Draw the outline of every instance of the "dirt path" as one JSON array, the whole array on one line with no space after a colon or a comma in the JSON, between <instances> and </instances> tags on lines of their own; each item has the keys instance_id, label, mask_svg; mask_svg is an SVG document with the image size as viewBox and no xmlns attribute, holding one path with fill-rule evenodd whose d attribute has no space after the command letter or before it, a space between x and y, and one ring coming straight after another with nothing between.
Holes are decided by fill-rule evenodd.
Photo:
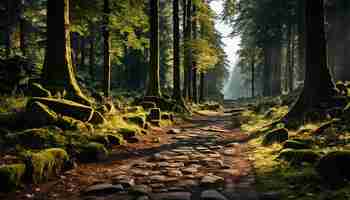
<instances>
[{"instance_id":1,"label":"dirt path","mask_svg":"<svg viewBox=\"0 0 350 200\"><path fill-rule=\"evenodd\" d=\"M213 113L206 116L196 116L174 127L162 129L154 129L151 134L139 143L117 148L113 150L109 161L101 163L80 165L74 169L65 173L57 179L43 185L30 187L25 191L17 194L9 199L78 199L101 200L198 200L236 200L240 199L248 200L258 199L253 186L254 182L254 177L251 164L246 153L248 149L245 142L248 136L237 129L230 128L231 114Z\"/></svg>"}]
</instances>

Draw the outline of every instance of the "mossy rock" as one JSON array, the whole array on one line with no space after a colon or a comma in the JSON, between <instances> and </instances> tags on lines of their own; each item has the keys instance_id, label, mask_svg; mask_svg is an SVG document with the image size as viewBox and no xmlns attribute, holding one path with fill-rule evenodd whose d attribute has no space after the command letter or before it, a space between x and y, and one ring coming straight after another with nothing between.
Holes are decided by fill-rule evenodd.
<instances>
[{"instance_id":1,"label":"mossy rock","mask_svg":"<svg viewBox=\"0 0 350 200\"><path fill-rule=\"evenodd\" d=\"M138 133L138 130L131 128L120 128L119 130L118 128L118 133L125 139L136 137Z\"/></svg>"},{"instance_id":2,"label":"mossy rock","mask_svg":"<svg viewBox=\"0 0 350 200\"><path fill-rule=\"evenodd\" d=\"M36 97L50 97L52 96L50 91L44 88L41 84L37 83L33 83L31 84L29 89L30 89L31 96Z\"/></svg>"},{"instance_id":3,"label":"mossy rock","mask_svg":"<svg viewBox=\"0 0 350 200\"><path fill-rule=\"evenodd\" d=\"M16 190L20 183L25 173L26 169L26 168L25 164L12 164L10 165L6 165L0 166L0 192L10 192Z\"/></svg>"},{"instance_id":4,"label":"mossy rock","mask_svg":"<svg viewBox=\"0 0 350 200\"><path fill-rule=\"evenodd\" d=\"M162 121L163 120L167 120L174 121L174 118L172 113L162 113L161 116Z\"/></svg>"},{"instance_id":5,"label":"mossy rock","mask_svg":"<svg viewBox=\"0 0 350 200\"><path fill-rule=\"evenodd\" d=\"M46 181L51 177L58 175L64 168L67 162L68 164L69 160L69 157L67 153L64 149L58 148L51 148L39 152L37 153L27 153L25 156L25 160L27 169L26 173L28 178L29 178L35 183L40 183L44 181Z\"/></svg>"},{"instance_id":6,"label":"mossy rock","mask_svg":"<svg viewBox=\"0 0 350 200\"><path fill-rule=\"evenodd\" d=\"M283 143L283 148L286 149L290 148L291 149L307 149L311 148L312 144L312 141L306 140L297 140L293 139L295 140L289 140L285 141L284 145Z\"/></svg>"},{"instance_id":7,"label":"mossy rock","mask_svg":"<svg viewBox=\"0 0 350 200\"><path fill-rule=\"evenodd\" d=\"M58 115L46 105L36 101L30 104L27 104L25 118L25 120L29 127L41 127L47 125L51 125L56 123L58 119Z\"/></svg>"},{"instance_id":8,"label":"mossy rock","mask_svg":"<svg viewBox=\"0 0 350 200\"><path fill-rule=\"evenodd\" d=\"M79 161L84 162L92 162L103 161L107 159L108 159L109 152L103 144L95 142L88 142L90 143L80 145L78 148L79 148L78 153L78 157Z\"/></svg>"},{"instance_id":9,"label":"mossy rock","mask_svg":"<svg viewBox=\"0 0 350 200\"><path fill-rule=\"evenodd\" d=\"M39 102L47 106L52 110L57 113L62 115L71 117L80 120L84 122L91 120L93 113L94 110L90 107L73 101L62 99L47 98L39 97L32 97L28 102L28 106L35 102Z\"/></svg>"},{"instance_id":10,"label":"mossy rock","mask_svg":"<svg viewBox=\"0 0 350 200\"><path fill-rule=\"evenodd\" d=\"M149 110L153 108L156 108L157 106L155 102L149 101L144 101L139 104L145 109L143 110Z\"/></svg>"},{"instance_id":11,"label":"mossy rock","mask_svg":"<svg viewBox=\"0 0 350 200\"><path fill-rule=\"evenodd\" d=\"M74 118L67 116L60 116L57 121L56 124L56 125L64 130L70 130L85 131L89 131L89 127L83 122Z\"/></svg>"},{"instance_id":12,"label":"mossy rock","mask_svg":"<svg viewBox=\"0 0 350 200\"><path fill-rule=\"evenodd\" d=\"M278 159L281 159L289 162L293 164L299 164L303 162L312 163L316 163L321 157L322 156L320 152L314 151L310 149L285 149L281 151L278 157Z\"/></svg>"},{"instance_id":13,"label":"mossy rock","mask_svg":"<svg viewBox=\"0 0 350 200\"><path fill-rule=\"evenodd\" d=\"M322 157L318 163L316 167L317 171L324 180L332 184L341 184L345 182L350 180L350 172L349 168L350 164L350 151L348 150L338 150L329 153Z\"/></svg>"},{"instance_id":14,"label":"mossy rock","mask_svg":"<svg viewBox=\"0 0 350 200\"><path fill-rule=\"evenodd\" d=\"M152 122L155 121L160 121L161 119L161 110L158 108L155 108L151 109L148 116L148 120Z\"/></svg>"},{"instance_id":15,"label":"mossy rock","mask_svg":"<svg viewBox=\"0 0 350 200\"><path fill-rule=\"evenodd\" d=\"M144 128L144 126L145 128L146 118L145 114L138 114L140 115L135 115L127 116L126 115L125 120L131 123L138 125L139 127Z\"/></svg>"},{"instance_id":16,"label":"mossy rock","mask_svg":"<svg viewBox=\"0 0 350 200\"><path fill-rule=\"evenodd\" d=\"M9 133L6 137L9 143L14 145L18 144L24 147L34 149L42 149L52 147L64 146L66 141L64 136L57 132L52 131L47 128L36 128L34 129L28 129L21 132L10 134Z\"/></svg>"},{"instance_id":17,"label":"mossy rock","mask_svg":"<svg viewBox=\"0 0 350 200\"><path fill-rule=\"evenodd\" d=\"M125 142L122 136L118 134L107 134L106 136L110 144L110 145L114 146L112 145L121 145L125 143Z\"/></svg>"},{"instance_id":18,"label":"mossy rock","mask_svg":"<svg viewBox=\"0 0 350 200\"><path fill-rule=\"evenodd\" d=\"M289 134L288 135L288 130L284 128L279 128L281 129L275 129L267 133L264 138L262 143L264 144L262 145L269 145L275 143L281 143L287 140L288 140Z\"/></svg>"},{"instance_id":19,"label":"mossy rock","mask_svg":"<svg viewBox=\"0 0 350 200\"><path fill-rule=\"evenodd\" d=\"M143 107L139 106L133 106L131 107L126 107L125 110L126 113L137 113L144 112L144 111Z\"/></svg>"}]
</instances>

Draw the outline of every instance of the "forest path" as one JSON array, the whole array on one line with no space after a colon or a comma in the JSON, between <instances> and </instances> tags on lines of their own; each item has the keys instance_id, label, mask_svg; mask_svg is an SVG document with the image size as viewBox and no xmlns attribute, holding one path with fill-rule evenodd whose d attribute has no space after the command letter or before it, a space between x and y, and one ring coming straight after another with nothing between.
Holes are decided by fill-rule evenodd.
<instances>
[{"instance_id":1,"label":"forest path","mask_svg":"<svg viewBox=\"0 0 350 200\"><path fill-rule=\"evenodd\" d=\"M181 124L166 128L156 128L139 143L131 144L113 149L110 159L104 163L83 164L67 172L58 179L45 184L26 192L26 194L34 194L32 199L78 199L101 200L231 200L249 200L258 199L257 194L254 189L254 174L251 163L248 158L247 152L249 149L246 143L248 135L230 127L232 119L232 113L208 112L204 115L198 115L186 120Z\"/></svg>"}]
</instances>

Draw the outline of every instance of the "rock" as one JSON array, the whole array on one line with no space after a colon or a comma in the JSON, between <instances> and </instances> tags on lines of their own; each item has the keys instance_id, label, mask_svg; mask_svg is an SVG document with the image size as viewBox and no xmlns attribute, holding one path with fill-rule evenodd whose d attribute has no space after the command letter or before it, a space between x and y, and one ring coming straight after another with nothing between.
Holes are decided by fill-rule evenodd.
<instances>
[{"instance_id":1,"label":"rock","mask_svg":"<svg viewBox=\"0 0 350 200\"><path fill-rule=\"evenodd\" d=\"M123 186L123 188L130 188L135 186L135 182L133 178L127 177L119 179L120 178L116 177L112 179L112 184L119 184Z\"/></svg>"},{"instance_id":2,"label":"rock","mask_svg":"<svg viewBox=\"0 0 350 200\"><path fill-rule=\"evenodd\" d=\"M210 174L205 176L201 179L200 184L201 186L206 187L218 187L224 184L224 178Z\"/></svg>"},{"instance_id":3,"label":"rock","mask_svg":"<svg viewBox=\"0 0 350 200\"><path fill-rule=\"evenodd\" d=\"M151 195L152 200L153 199L160 200L191 200L191 193L189 192L170 192L166 193L162 193L156 194Z\"/></svg>"},{"instance_id":4,"label":"rock","mask_svg":"<svg viewBox=\"0 0 350 200\"><path fill-rule=\"evenodd\" d=\"M131 171L134 176L149 176L150 175L149 171L144 170L140 169L132 169Z\"/></svg>"},{"instance_id":5,"label":"rock","mask_svg":"<svg viewBox=\"0 0 350 200\"><path fill-rule=\"evenodd\" d=\"M126 117L126 121L127 121L131 123L133 123L137 125L142 128L144 128L146 123L146 116L143 114L139 114L137 115L128 116Z\"/></svg>"},{"instance_id":6,"label":"rock","mask_svg":"<svg viewBox=\"0 0 350 200\"><path fill-rule=\"evenodd\" d=\"M142 101L140 105L146 110L150 110L151 109L156 108L156 103L149 101Z\"/></svg>"},{"instance_id":7,"label":"rock","mask_svg":"<svg viewBox=\"0 0 350 200\"><path fill-rule=\"evenodd\" d=\"M12 164L10 165L4 165L0 166L0 192L10 192L16 190L20 183L24 175L26 170L26 166L23 164Z\"/></svg>"},{"instance_id":8,"label":"rock","mask_svg":"<svg viewBox=\"0 0 350 200\"><path fill-rule=\"evenodd\" d=\"M38 149L42 149L66 144L65 137L59 133L46 128L37 128L35 129L28 129L21 132L16 133L12 134L8 134L6 137L8 143L13 144L19 144L27 148Z\"/></svg>"},{"instance_id":9,"label":"rock","mask_svg":"<svg viewBox=\"0 0 350 200\"><path fill-rule=\"evenodd\" d=\"M147 196L141 196L136 199L137 200L149 200L151 199Z\"/></svg>"},{"instance_id":10,"label":"rock","mask_svg":"<svg viewBox=\"0 0 350 200\"><path fill-rule=\"evenodd\" d=\"M223 167L224 165L222 160L215 158L206 158L202 160L199 161L202 163L202 164L210 168L219 168L219 169Z\"/></svg>"},{"instance_id":11,"label":"rock","mask_svg":"<svg viewBox=\"0 0 350 200\"><path fill-rule=\"evenodd\" d=\"M161 115L161 119L164 120L168 120L173 121L173 115L170 113L162 113Z\"/></svg>"},{"instance_id":12,"label":"rock","mask_svg":"<svg viewBox=\"0 0 350 200\"><path fill-rule=\"evenodd\" d=\"M103 144L98 143L94 142L89 142L91 143L81 145L78 150L78 159L82 162L90 162L103 161L107 159L108 159L108 155L109 153L108 151Z\"/></svg>"},{"instance_id":13,"label":"rock","mask_svg":"<svg viewBox=\"0 0 350 200\"><path fill-rule=\"evenodd\" d=\"M155 161L157 162L162 161L166 161L170 159L170 157L166 155L159 153L157 153L153 155L152 156L150 159L150 161Z\"/></svg>"},{"instance_id":14,"label":"rock","mask_svg":"<svg viewBox=\"0 0 350 200\"><path fill-rule=\"evenodd\" d=\"M180 131L182 130L178 129L172 128L174 129L169 129L171 130L167 131L167 134L179 134L182 132Z\"/></svg>"},{"instance_id":15,"label":"rock","mask_svg":"<svg viewBox=\"0 0 350 200\"><path fill-rule=\"evenodd\" d=\"M136 186L132 186L129 190L129 193L133 195L139 196L146 195L150 194L152 192L152 188L148 187L150 186L144 185L134 185Z\"/></svg>"},{"instance_id":16,"label":"rock","mask_svg":"<svg viewBox=\"0 0 350 200\"><path fill-rule=\"evenodd\" d=\"M27 104L26 108L25 119L25 123L30 127L40 127L48 125L52 125L56 123L58 119L58 117L56 113L45 105L39 102L34 102L31 104Z\"/></svg>"},{"instance_id":17,"label":"rock","mask_svg":"<svg viewBox=\"0 0 350 200\"><path fill-rule=\"evenodd\" d=\"M161 112L159 108L155 108L151 109L149 114L148 117L151 122L156 121L160 121L161 119Z\"/></svg>"},{"instance_id":18,"label":"rock","mask_svg":"<svg viewBox=\"0 0 350 200\"><path fill-rule=\"evenodd\" d=\"M34 97L50 97L52 96L50 91L46 89L41 85L38 83L32 83L30 86L31 95Z\"/></svg>"},{"instance_id":19,"label":"rock","mask_svg":"<svg viewBox=\"0 0 350 200\"><path fill-rule=\"evenodd\" d=\"M283 148L286 149L288 148L293 149L307 149L311 148L311 146L312 140L310 143L310 141L294 140L288 140L283 144Z\"/></svg>"},{"instance_id":20,"label":"rock","mask_svg":"<svg viewBox=\"0 0 350 200\"><path fill-rule=\"evenodd\" d=\"M227 200L227 198L217 191L215 190L206 190L201 193L201 195L200 199L203 200Z\"/></svg>"},{"instance_id":21,"label":"rock","mask_svg":"<svg viewBox=\"0 0 350 200\"><path fill-rule=\"evenodd\" d=\"M179 177L183 176L182 172L179 170L172 169L168 171L167 175L171 177Z\"/></svg>"},{"instance_id":22,"label":"rock","mask_svg":"<svg viewBox=\"0 0 350 200\"><path fill-rule=\"evenodd\" d=\"M24 157L27 169L26 170L26 177L30 177L33 182L36 183L40 183L47 180L51 177L59 174L69 160L69 157L67 153L64 149L56 148L50 148L52 149L48 149L41 151L37 153L29 153L26 155Z\"/></svg>"},{"instance_id":23,"label":"rock","mask_svg":"<svg viewBox=\"0 0 350 200\"><path fill-rule=\"evenodd\" d=\"M350 180L350 172L348 168L350 165L350 151L348 150L338 150L329 153L320 159L319 163L317 164L316 169L320 176L324 178L324 180L332 184L340 184L344 183L345 180Z\"/></svg>"},{"instance_id":24,"label":"rock","mask_svg":"<svg viewBox=\"0 0 350 200\"><path fill-rule=\"evenodd\" d=\"M153 182L163 182L167 181L167 177L162 175L152 175L154 176L150 176L149 179Z\"/></svg>"},{"instance_id":25,"label":"rock","mask_svg":"<svg viewBox=\"0 0 350 200\"><path fill-rule=\"evenodd\" d=\"M320 159L321 155L320 153L309 149L285 149L281 151L278 157L278 158L292 163L293 164L299 164L303 162L314 163L315 163Z\"/></svg>"},{"instance_id":26,"label":"rock","mask_svg":"<svg viewBox=\"0 0 350 200\"><path fill-rule=\"evenodd\" d=\"M99 184L91 186L82 191L82 194L85 195L89 196L92 195L96 196L101 195L106 195L110 194L117 193L124 191L124 189L122 185L118 184L119 185L114 185L107 183L101 183L103 184Z\"/></svg>"},{"instance_id":27,"label":"rock","mask_svg":"<svg viewBox=\"0 0 350 200\"><path fill-rule=\"evenodd\" d=\"M119 130L118 128L118 133L122 135L124 139L126 139L133 138L137 136L137 131L136 129L124 128L120 128Z\"/></svg>"},{"instance_id":28,"label":"rock","mask_svg":"<svg viewBox=\"0 0 350 200\"><path fill-rule=\"evenodd\" d=\"M265 145L269 145L275 143L281 143L287 140L288 140L289 134L288 135L288 130L284 128L279 128L281 129L276 129L271 131L266 134L263 140L263 144Z\"/></svg>"},{"instance_id":29,"label":"rock","mask_svg":"<svg viewBox=\"0 0 350 200\"><path fill-rule=\"evenodd\" d=\"M281 194L277 192L266 192L259 195L259 200L280 200L281 198Z\"/></svg>"},{"instance_id":30,"label":"rock","mask_svg":"<svg viewBox=\"0 0 350 200\"><path fill-rule=\"evenodd\" d=\"M185 174L194 174L198 172L198 168L196 167L189 167L184 169L181 171Z\"/></svg>"},{"instance_id":31,"label":"rock","mask_svg":"<svg viewBox=\"0 0 350 200\"><path fill-rule=\"evenodd\" d=\"M226 156L233 156L237 154L237 151L234 149L229 149L227 150L226 150L222 153Z\"/></svg>"},{"instance_id":32,"label":"rock","mask_svg":"<svg viewBox=\"0 0 350 200\"><path fill-rule=\"evenodd\" d=\"M45 105L56 113L74 118L80 120L84 122L88 122L91 118L93 116L93 112L94 110L89 106L84 105L73 101L62 99L47 98L41 97L32 97L28 102L26 107L30 106L29 107L35 102L39 102Z\"/></svg>"}]
</instances>

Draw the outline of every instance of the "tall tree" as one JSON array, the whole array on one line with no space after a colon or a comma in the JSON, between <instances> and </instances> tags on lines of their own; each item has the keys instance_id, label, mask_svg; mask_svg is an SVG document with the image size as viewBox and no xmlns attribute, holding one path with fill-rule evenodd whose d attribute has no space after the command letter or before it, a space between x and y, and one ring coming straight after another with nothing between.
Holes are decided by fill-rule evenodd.
<instances>
[{"instance_id":1,"label":"tall tree","mask_svg":"<svg viewBox=\"0 0 350 200\"><path fill-rule=\"evenodd\" d=\"M176 100L180 100L182 99L180 83L180 34L180 30L179 25L180 27L179 18L179 0L173 0L173 32L174 30L173 37L173 98Z\"/></svg>"},{"instance_id":2,"label":"tall tree","mask_svg":"<svg viewBox=\"0 0 350 200\"><path fill-rule=\"evenodd\" d=\"M192 60L192 67L191 65L192 75L191 79L192 85L192 99L194 103L198 103L198 96L197 79L197 64L196 57L193 57ZM192 36L193 41L197 40L198 27L197 26L197 17L195 16L197 11L197 5L194 3L192 6L192 15L194 16L192 20L192 30L193 38Z\"/></svg>"},{"instance_id":3,"label":"tall tree","mask_svg":"<svg viewBox=\"0 0 350 200\"><path fill-rule=\"evenodd\" d=\"M151 34L150 43L150 61L149 80L148 87L146 95L149 96L155 96L160 97L161 95L160 88L159 67L159 0L150 0L150 25L151 29L150 30Z\"/></svg>"},{"instance_id":4,"label":"tall tree","mask_svg":"<svg viewBox=\"0 0 350 200\"><path fill-rule=\"evenodd\" d=\"M109 3L109 0L104 0L104 4L103 8L104 18L103 35L104 47L104 81L103 88L104 94L107 98L108 97L110 96L111 84L111 62L110 51L111 41L109 27L109 19L111 11Z\"/></svg>"},{"instance_id":5,"label":"tall tree","mask_svg":"<svg viewBox=\"0 0 350 200\"><path fill-rule=\"evenodd\" d=\"M305 78L303 91L295 104L290 111L285 117L284 120L292 119L296 119L305 114L313 108L323 102L329 102L331 99L337 92L329 70L327 66L326 40L325 36L324 17L324 0L314 0L312 1L305 1L306 11L305 15L306 17L306 24L305 28L306 32L306 59Z\"/></svg>"},{"instance_id":6,"label":"tall tree","mask_svg":"<svg viewBox=\"0 0 350 200\"><path fill-rule=\"evenodd\" d=\"M55 91L61 91L66 90L68 99L71 99L84 104L90 104L90 101L83 94L80 89L76 80L72 62L70 43L69 18L69 0L47 0L47 45L45 62L42 76L43 80L47 87Z\"/></svg>"},{"instance_id":7,"label":"tall tree","mask_svg":"<svg viewBox=\"0 0 350 200\"><path fill-rule=\"evenodd\" d=\"M192 36L192 0L188 0L186 6L186 26L184 38L184 44L185 48L184 53L184 66L185 74L184 81L185 79L183 91L184 89L184 98L187 100L191 100L192 95L191 88L192 72L191 74L192 62L192 50L191 46Z\"/></svg>"}]
</instances>

